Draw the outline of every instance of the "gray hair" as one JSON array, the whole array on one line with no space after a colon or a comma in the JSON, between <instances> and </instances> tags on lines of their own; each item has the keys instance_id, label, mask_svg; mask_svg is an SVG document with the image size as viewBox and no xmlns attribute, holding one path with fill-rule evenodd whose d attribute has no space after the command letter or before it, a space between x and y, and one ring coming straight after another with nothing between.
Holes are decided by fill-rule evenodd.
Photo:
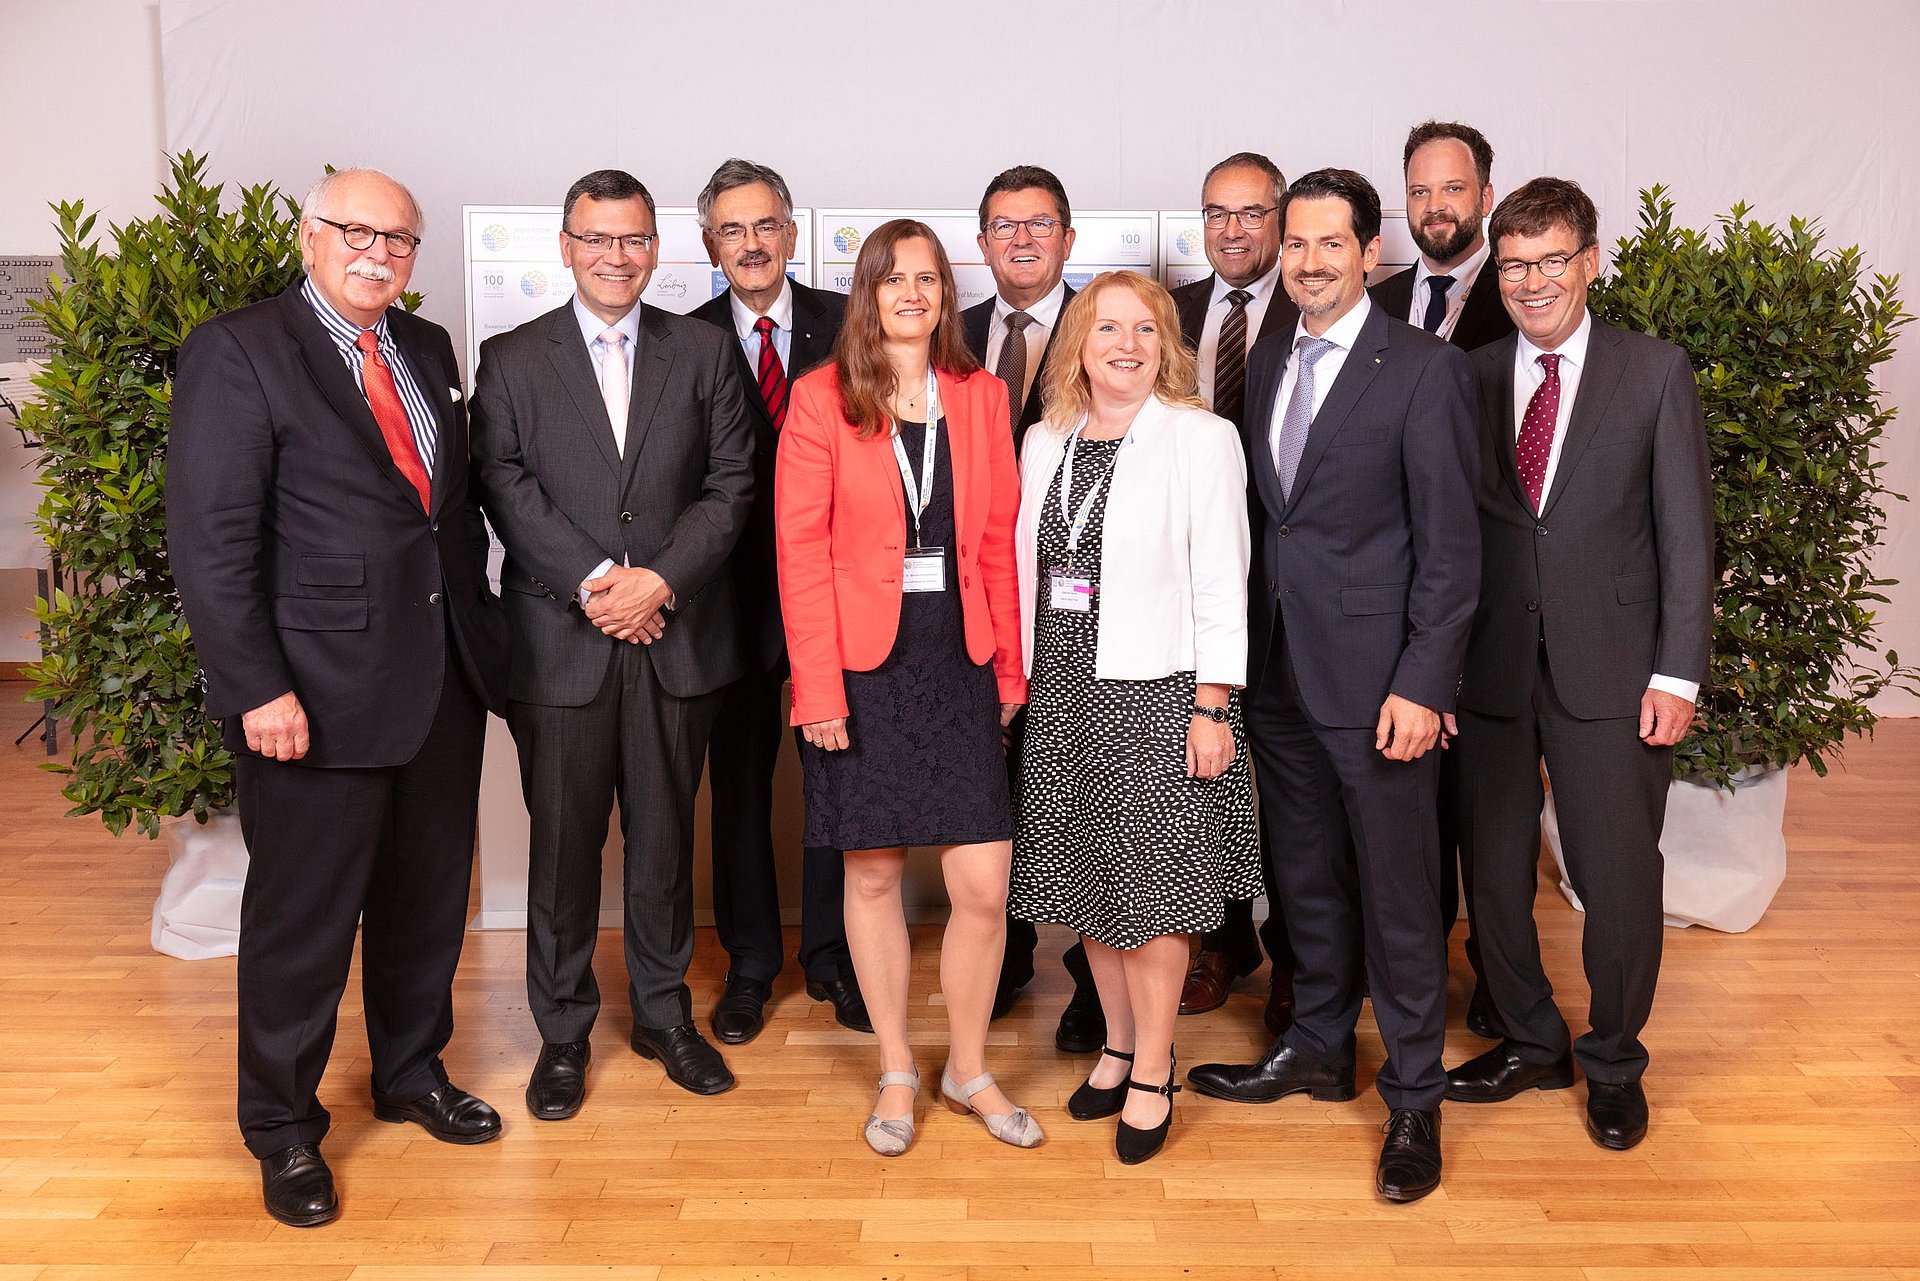
<instances>
[{"instance_id":1,"label":"gray hair","mask_svg":"<svg viewBox=\"0 0 1920 1281\"><path fill-rule=\"evenodd\" d=\"M1272 186L1271 202L1276 208L1284 203L1288 188L1287 180L1278 166L1264 154L1248 151L1242 151L1217 162L1206 173L1203 179L1202 192L1216 175L1231 169L1246 168L1258 171Z\"/></svg>"},{"instance_id":2,"label":"gray hair","mask_svg":"<svg viewBox=\"0 0 1920 1281\"><path fill-rule=\"evenodd\" d=\"M382 171L369 168L347 168L328 172L309 190L301 206L300 217L301 222L327 216L323 211L331 208L330 202L338 186L349 177L369 175L382 179L398 189L412 208L411 230L416 237L424 236L424 215L418 201L406 187Z\"/></svg>"},{"instance_id":3,"label":"gray hair","mask_svg":"<svg viewBox=\"0 0 1920 1281\"><path fill-rule=\"evenodd\" d=\"M696 205L699 224L703 230L712 230L710 216L714 201L724 192L763 182L774 192L781 204L784 219L792 221L793 203L787 184L776 171L766 166L735 157L727 160L718 167L697 197Z\"/></svg>"}]
</instances>

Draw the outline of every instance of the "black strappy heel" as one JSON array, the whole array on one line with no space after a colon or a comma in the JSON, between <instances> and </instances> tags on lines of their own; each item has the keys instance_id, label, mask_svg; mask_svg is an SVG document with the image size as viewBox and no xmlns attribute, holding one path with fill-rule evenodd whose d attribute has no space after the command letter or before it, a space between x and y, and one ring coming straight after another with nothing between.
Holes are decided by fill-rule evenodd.
<instances>
[{"instance_id":1,"label":"black strappy heel","mask_svg":"<svg viewBox=\"0 0 1920 1281\"><path fill-rule=\"evenodd\" d=\"M1083 1121L1102 1119L1117 1115L1122 1109L1128 1082L1124 1081L1117 1085L1105 1088L1091 1086L1090 1080L1081 1085L1068 1099L1067 1109L1071 1118ZM1102 1046L1101 1055L1131 1064L1135 1058L1133 1052L1118 1052Z\"/></svg>"},{"instance_id":2,"label":"black strappy heel","mask_svg":"<svg viewBox=\"0 0 1920 1281\"><path fill-rule=\"evenodd\" d=\"M1168 1103L1168 1114L1159 1125L1150 1130L1136 1128L1121 1120L1116 1130L1115 1151L1120 1162L1131 1165L1142 1163L1157 1154L1164 1145L1169 1134L1173 1115L1172 1096L1182 1088L1175 1083L1177 1065L1170 1055L1168 1079L1163 1085L1150 1085L1128 1079L1127 1089L1166 1096Z\"/></svg>"}]
</instances>

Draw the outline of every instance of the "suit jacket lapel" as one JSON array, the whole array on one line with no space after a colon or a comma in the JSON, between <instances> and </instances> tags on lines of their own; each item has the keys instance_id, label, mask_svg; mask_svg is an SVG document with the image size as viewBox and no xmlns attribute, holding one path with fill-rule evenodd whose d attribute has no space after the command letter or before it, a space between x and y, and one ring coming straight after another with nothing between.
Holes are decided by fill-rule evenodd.
<instances>
[{"instance_id":1,"label":"suit jacket lapel","mask_svg":"<svg viewBox=\"0 0 1920 1281\"><path fill-rule=\"evenodd\" d=\"M1270 441L1274 395L1283 378L1292 352L1282 345L1280 359L1270 366L1256 354L1249 365L1244 401L1243 446L1248 465L1255 479L1255 490L1273 520L1279 521L1286 505L1281 494Z\"/></svg>"},{"instance_id":2,"label":"suit jacket lapel","mask_svg":"<svg viewBox=\"0 0 1920 1281\"><path fill-rule=\"evenodd\" d=\"M1176 310L1181 329L1182 340L1190 351L1197 351L1213 286L1214 276L1209 276L1189 287L1191 292L1183 293L1178 301Z\"/></svg>"},{"instance_id":3,"label":"suit jacket lapel","mask_svg":"<svg viewBox=\"0 0 1920 1281\"><path fill-rule=\"evenodd\" d=\"M1617 332L1595 320L1592 326L1588 346L1586 368L1582 370L1552 486L1543 503L1540 514L1545 517L1563 493L1580 460L1604 419L1625 368L1615 349L1618 341Z\"/></svg>"},{"instance_id":4,"label":"suit jacket lapel","mask_svg":"<svg viewBox=\"0 0 1920 1281\"><path fill-rule=\"evenodd\" d=\"M1385 312L1376 306L1369 313L1352 348L1348 353L1335 380L1312 419L1304 449L1292 489L1290 507L1299 500L1328 445L1382 366L1389 349L1389 329Z\"/></svg>"},{"instance_id":5,"label":"suit jacket lapel","mask_svg":"<svg viewBox=\"0 0 1920 1281\"><path fill-rule=\"evenodd\" d=\"M428 351L411 341L405 324L395 324L391 316L389 322L396 344L416 383L427 400L436 421L435 454L430 470L430 515L439 513L453 467L464 465L466 460L464 432L456 430L458 410L445 371L433 361Z\"/></svg>"},{"instance_id":6,"label":"suit jacket lapel","mask_svg":"<svg viewBox=\"0 0 1920 1281\"><path fill-rule=\"evenodd\" d=\"M623 462L623 487L629 483L672 369L674 358L670 331L656 309L643 308L641 315L640 339L635 352ZM757 389L750 393L750 398L758 399Z\"/></svg>"},{"instance_id":7,"label":"suit jacket lapel","mask_svg":"<svg viewBox=\"0 0 1920 1281\"><path fill-rule=\"evenodd\" d=\"M1517 339L1510 337L1494 344L1491 350L1493 365L1490 381L1482 381L1484 435L1487 446L1498 460L1505 481L1514 498L1525 508L1531 509L1517 470L1517 446L1514 411L1514 364Z\"/></svg>"},{"instance_id":8,"label":"suit jacket lapel","mask_svg":"<svg viewBox=\"0 0 1920 1281\"><path fill-rule=\"evenodd\" d=\"M557 376L575 403L583 426L611 470L619 471L620 458L597 378L571 303L550 313L550 360Z\"/></svg>"},{"instance_id":9,"label":"suit jacket lapel","mask_svg":"<svg viewBox=\"0 0 1920 1281\"><path fill-rule=\"evenodd\" d=\"M822 311L815 306L810 291L802 292L802 287L796 284L793 291L794 300L789 361L785 372L790 382L827 358L831 353L831 335L827 334Z\"/></svg>"},{"instance_id":10,"label":"suit jacket lapel","mask_svg":"<svg viewBox=\"0 0 1920 1281\"><path fill-rule=\"evenodd\" d=\"M335 344L297 285L281 295L283 319L313 380L340 419L347 424L382 474L417 506L419 493L398 469L367 401Z\"/></svg>"}]
</instances>

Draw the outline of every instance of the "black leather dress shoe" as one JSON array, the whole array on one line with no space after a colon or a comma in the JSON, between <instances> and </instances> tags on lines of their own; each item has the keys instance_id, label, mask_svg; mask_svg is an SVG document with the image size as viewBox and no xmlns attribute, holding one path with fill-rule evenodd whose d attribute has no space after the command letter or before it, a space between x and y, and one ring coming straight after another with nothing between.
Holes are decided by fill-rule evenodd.
<instances>
[{"instance_id":1,"label":"black leather dress shoe","mask_svg":"<svg viewBox=\"0 0 1920 1281\"><path fill-rule=\"evenodd\" d=\"M710 1017L712 1029L720 1041L729 1044L743 1044L757 1036L764 1029L764 1007L771 994L771 986L767 983L730 973L726 977L724 991Z\"/></svg>"},{"instance_id":2,"label":"black leather dress shoe","mask_svg":"<svg viewBox=\"0 0 1920 1281\"><path fill-rule=\"evenodd\" d=\"M1484 984L1476 982L1465 1015L1465 1025L1470 1032L1484 1039L1495 1040L1504 1039L1504 1032L1489 993Z\"/></svg>"},{"instance_id":3,"label":"black leather dress shoe","mask_svg":"<svg viewBox=\"0 0 1920 1281\"><path fill-rule=\"evenodd\" d=\"M1442 1162L1439 1136L1440 1116L1438 1110L1394 1109L1384 1127L1387 1136L1379 1159L1376 1186L1381 1195L1389 1200L1403 1203L1419 1200L1439 1186Z\"/></svg>"},{"instance_id":4,"label":"black leather dress shoe","mask_svg":"<svg viewBox=\"0 0 1920 1281\"><path fill-rule=\"evenodd\" d=\"M503 1126L497 1112L482 1100L447 1083L430 1093L403 1104L376 1102L373 1109L376 1119L391 1123L415 1122L440 1141L465 1145L484 1143L498 1137Z\"/></svg>"},{"instance_id":5,"label":"black leather dress shoe","mask_svg":"<svg viewBox=\"0 0 1920 1281\"><path fill-rule=\"evenodd\" d=\"M1057 1049L1064 1053L1081 1054L1093 1052L1103 1047L1106 1036L1106 1020L1096 989L1077 985L1073 995L1062 1013L1056 1030L1055 1041Z\"/></svg>"},{"instance_id":6,"label":"black leather dress shoe","mask_svg":"<svg viewBox=\"0 0 1920 1281\"><path fill-rule=\"evenodd\" d=\"M676 1027L660 1029L634 1027L630 1040L633 1050L643 1057L660 1061L670 1079L682 1088L699 1095L713 1095L732 1089L736 1082L720 1053L702 1037L691 1022Z\"/></svg>"},{"instance_id":7,"label":"black leather dress shoe","mask_svg":"<svg viewBox=\"0 0 1920 1281\"><path fill-rule=\"evenodd\" d=\"M271 1217L291 1227L311 1227L327 1223L338 1217L339 1209L330 1170L315 1143L307 1142L294 1145L260 1160L265 1208Z\"/></svg>"},{"instance_id":8,"label":"black leather dress shoe","mask_svg":"<svg viewBox=\"0 0 1920 1281\"><path fill-rule=\"evenodd\" d=\"M824 980L809 979L806 986L807 993L814 1001L830 1001L834 1009L836 1021L842 1026L865 1033L871 1033L873 1029L867 1008L855 977L847 976Z\"/></svg>"},{"instance_id":9,"label":"black leather dress shoe","mask_svg":"<svg viewBox=\"0 0 1920 1281\"><path fill-rule=\"evenodd\" d=\"M1009 1013L1017 1001L1021 991L1031 980L1034 975L1030 965L1018 971L1003 968L998 983L990 1017L994 1021Z\"/></svg>"},{"instance_id":10,"label":"black leather dress shoe","mask_svg":"<svg viewBox=\"0 0 1920 1281\"><path fill-rule=\"evenodd\" d=\"M1620 1151L1631 1149L1644 1139L1648 1126L1648 1105L1642 1087L1638 1081L1620 1085L1598 1082L1589 1078L1585 1123L1588 1133L1595 1143L1604 1148Z\"/></svg>"},{"instance_id":11,"label":"black leather dress shoe","mask_svg":"<svg viewBox=\"0 0 1920 1281\"><path fill-rule=\"evenodd\" d=\"M1574 1069L1570 1054L1548 1063L1531 1062L1521 1057L1513 1042L1503 1039L1499 1044L1448 1072L1447 1100L1467 1103L1493 1103L1509 1100L1527 1089L1554 1090L1569 1088L1574 1082Z\"/></svg>"},{"instance_id":12,"label":"black leather dress shoe","mask_svg":"<svg viewBox=\"0 0 1920 1281\"><path fill-rule=\"evenodd\" d=\"M584 1101L586 1072L590 1057L590 1043L582 1041L570 1043L545 1043L530 1077L525 1096L529 1112L538 1119L554 1121L567 1119L578 1113Z\"/></svg>"},{"instance_id":13,"label":"black leather dress shoe","mask_svg":"<svg viewBox=\"0 0 1920 1281\"><path fill-rule=\"evenodd\" d=\"M1188 1080L1200 1093L1235 1102L1270 1103L1292 1094L1304 1092L1317 1101L1350 1101L1356 1094L1353 1066L1329 1067L1311 1062L1278 1040L1258 1062L1249 1065L1203 1064L1190 1070Z\"/></svg>"}]
</instances>

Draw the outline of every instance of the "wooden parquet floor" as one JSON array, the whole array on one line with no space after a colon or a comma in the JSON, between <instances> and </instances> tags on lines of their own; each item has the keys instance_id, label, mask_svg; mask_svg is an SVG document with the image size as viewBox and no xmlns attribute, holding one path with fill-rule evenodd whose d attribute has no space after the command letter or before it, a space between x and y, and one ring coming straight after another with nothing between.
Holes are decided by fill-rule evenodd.
<instances>
[{"instance_id":1,"label":"wooden parquet floor","mask_svg":"<svg viewBox=\"0 0 1920 1281\"><path fill-rule=\"evenodd\" d=\"M618 999L599 1029L587 1110L564 1125L532 1122L519 1098L538 1043L524 1006L520 934L470 934L459 980L452 1077L500 1107L507 1134L481 1149L453 1148L371 1118L358 988L350 987L323 1096L336 1120L326 1148L340 1182L344 1217L315 1232L279 1227L260 1211L257 1172L234 1132L233 962L179 962L148 949L149 914L165 854L149 842L110 839L93 819L69 820L35 745L0 747L0 1281L193 1278L197 1281L468 1281L473 1278L713 1281L886 1278L892 1281L1496 1277L1543 1281L1650 1281L1710 1274L1717 1281L1920 1281L1920 720L1894 721L1828 778L1794 777L1788 819L1792 872L1769 917L1744 937L1671 930L1651 1043L1652 1135L1630 1154L1603 1153L1583 1134L1583 1088L1445 1112L1443 1190L1410 1208L1384 1204L1370 1189L1384 1108L1369 1089L1354 1103L1238 1107L1182 1093L1169 1149L1142 1168L1112 1159L1110 1123L1074 1124L1063 1109L1086 1064L1055 1052L1050 1035L1068 980L1049 964L1015 1014L994 1028L994 1069L1050 1133L1040 1151L1016 1152L924 1097L919 1144L903 1159L875 1158L857 1139L876 1069L868 1038L840 1030L801 990L790 961L766 1034L728 1054L741 1086L715 1100L690 1097L629 1051ZM1253 1056L1263 1047L1258 978L1219 1012L1181 1023L1182 1062ZM1565 1010L1583 1011L1578 918L1542 883L1542 943ZM941 1066L935 935L916 935L915 1025L929 1079ZM701 932L692 984L702 1020L718 990L725 961L710 930ZM0 684L0 730L10 739L32 715ZM602 936L602 990L620 993L618 938ZM1379 1064L1378 1039L1362 1024L1361 1081ZM1449 1063L1483 1045L1455 1025ZM1465 998L1456 934L1455 1011ZM1042 939L1050 959L1067 941L1057 932Z\"/></svg>"}]
</instances>

